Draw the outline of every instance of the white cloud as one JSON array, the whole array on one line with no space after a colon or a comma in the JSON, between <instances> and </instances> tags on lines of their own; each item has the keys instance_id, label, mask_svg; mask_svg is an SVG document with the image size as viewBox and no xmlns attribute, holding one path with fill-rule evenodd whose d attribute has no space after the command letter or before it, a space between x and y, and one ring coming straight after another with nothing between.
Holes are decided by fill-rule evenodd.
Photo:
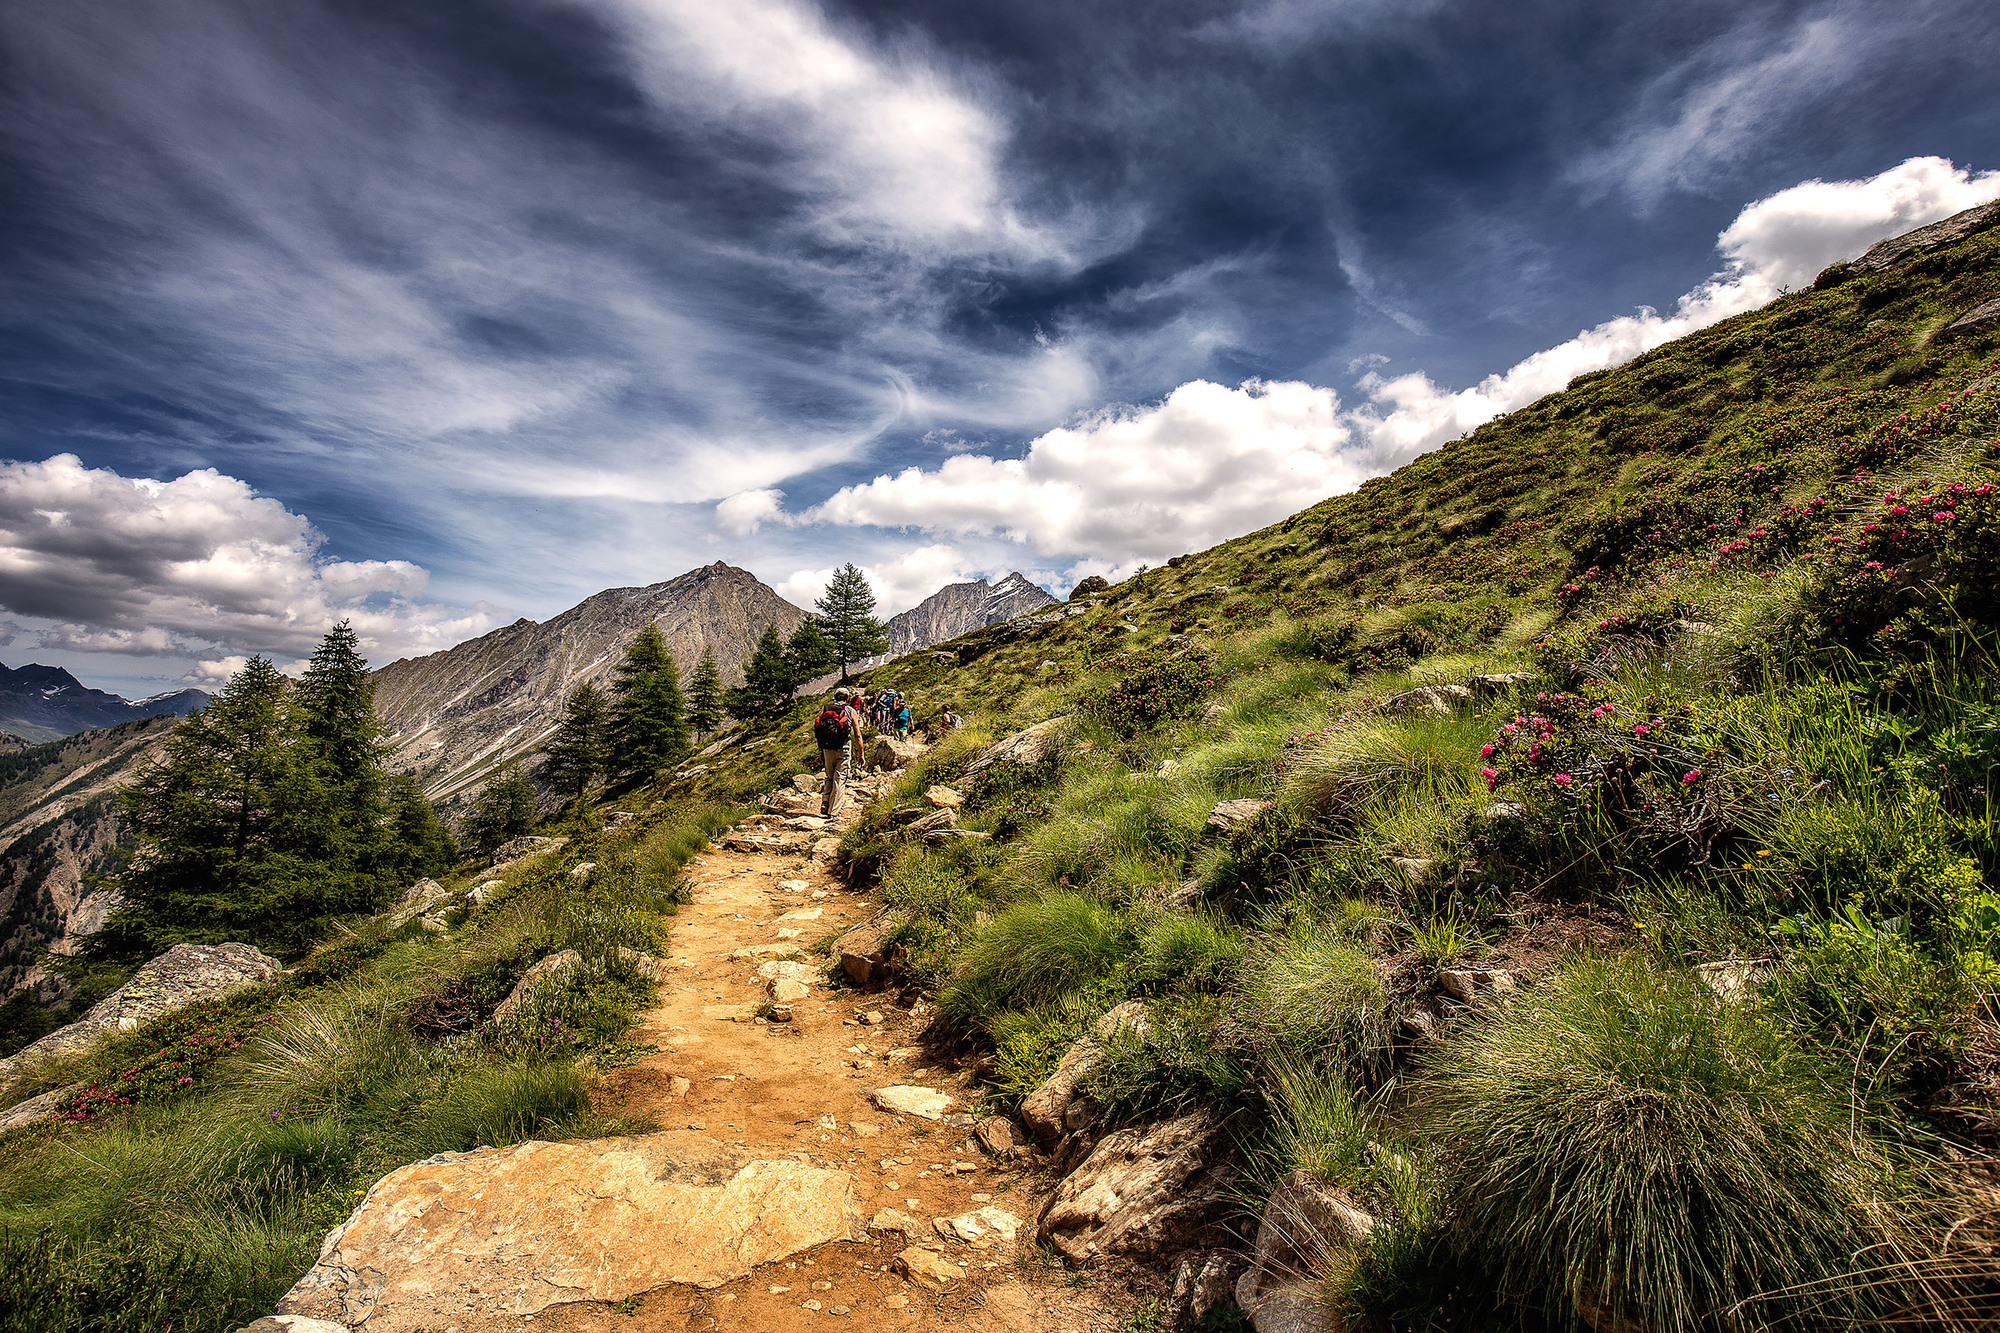
<instances>
[{"instance_id":1,"label":"white cloud","mask_svg":"<svg viewBox=\"0 0 2000 1333\"><path fill-rule=\"evenodd\" d=\"M1037 437L1019 460L961 452L929 471L915 467L843 489L791 521L910 529L941 536L999 536L1046 556L1073 559L1070 577L1101 570L1118 573L1242 534L1376 475L1562 387L1579 374L1621 364L1643 352L1768 302L1836 260L1856 255L1873 243L2000 196L2000 171L1975 174L1930 157L1914 158L1867 180L1803 183L1747 206L1717 240L1726 266L1662 314L1649 308L1604 322L1460 391L1445 390L1421 372L1391 377L1371 369L1359 382L1367 401L1345 406L1336 390L1303 383L1249 381L1234 389L1200 380L1183 384L1155 406L1100 412Z\"/></svg>"},{"instance_id":2,"label":"white cloud","mask_svg":"<svg viewBox=\"0 0 2000 1333\"><path fill-rule=\"evenodd\" d=\"M248 651L291 657L305 655L333 621L348 617L373 658L432 651L491 627L490 614L410 600L427 583L427 572L405 561L338 562L319 555L325 540L304 517L211 468L167 481L125 477L64 454L39 462L0 462L0 608L51 623L39 632L42 647L79 652L150 656L185 654L235 659Z\"/></svg>"},{"instance_id":3,"label":"white cloud","mask_svg":"<svg viewBox=\"0 0 2000 1333\"><path fill-rule=\"evenodd\" d=\"M715 504L714 526L727 536L742 538L754 535L765 522L782 521L787 518L782 509L783 491L764 488L736 493Z\"/></svg>"},{"instance_id":4,"label":"white cloud","mask_svg":"<svg viewBox=\"0 0 2000 1333\"><path fill-rule=\"evenodd\" d=\"M1004 200L997 158L1008 132L1000 118L913 50L885 55L836 30L815 7L793 0L593 0L627 33L632 61L646 94L676 117L705 115L757 121L793 148L784 169L791 182L809 181L821 202L820 224L844 238L893 242L914 246L1015 245L1034 241Z\"/></svg>"},{"instance_id":5,"label":"white cloud","mask_svg":"<svg viewBox=\"0 0 2000 1333\"><path fill-rule=\"evenodd\" d=\"M886 618L914 606L948 584L990 577L990 573L975 570L962 550L947 544L928 544L859 566L877 598L877 615ZM836 568L832 566L797 571L775 585L781 596L799 606L810 608L823 593Z\"/></svg>"}]
</instances>

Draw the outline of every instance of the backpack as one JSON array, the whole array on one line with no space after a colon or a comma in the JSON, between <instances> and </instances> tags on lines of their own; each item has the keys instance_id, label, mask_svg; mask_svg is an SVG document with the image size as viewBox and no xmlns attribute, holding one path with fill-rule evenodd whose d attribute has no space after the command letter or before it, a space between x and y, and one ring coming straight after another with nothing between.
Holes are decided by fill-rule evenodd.
<instances>
[{"instance_id":1,"label":"backpack","mask_svg":"<svg viewBox=\"0 0 2000 1333\"><path fill-rule=\"evenodd\" d=\"M836 751L844 748L847 742L851 724L846 706L834 704L823 710L814 724L814 735L821 751Z\"/></svg>"}]
</instances>

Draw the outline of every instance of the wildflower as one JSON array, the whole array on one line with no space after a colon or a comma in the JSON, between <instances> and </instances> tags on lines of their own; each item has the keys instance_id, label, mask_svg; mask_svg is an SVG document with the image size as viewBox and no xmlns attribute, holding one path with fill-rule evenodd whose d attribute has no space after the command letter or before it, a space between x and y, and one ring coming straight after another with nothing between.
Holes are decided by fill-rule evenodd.
<instances>
[{"instance_id":1,"label":"wildflower","mask_svg":"<svg viewBox=\"0 0 2000 1333\"><path fill-rule=\"evenodd\" d=\"M1489 743L1482 747L1480 754L1481 759L1490 759L1496 751L1496 745Z\"/></svg>"},{"instance_id":2,"label":"wildflower","mask_svg":"<svg viewBox=\"0 0 2000 1333\"><path fill-rule=\"evenodd\" d=\"M1555 785L1565 787L1572 785L1573 779L1571 775L1567 773L1559 773L1553 776L1552 780Z\"/></svg>"},{"instance_id":3,"label":"wildflower","mask_svg":"<svg viewBox=\"0 0 2000 1333\"><path fill-rule=\"evenodd\" d=\"M1480 771L1482 777L1485 781L1489 792L1495 789L1497 785L1498 771L1492 767L1482 767Z\"/></svg>"},{"instance_id":4,"label":"wildflower","mask_svg":"<svg viewBox=\"0 0 2000 1333\"><path fill-rule=\"evenodd\" d=\"M1684 774L1681 780L1684 786L1692 785L1701 779L1702 774L1700 769L1694 769Z\"/></svg>"}]
</instances>

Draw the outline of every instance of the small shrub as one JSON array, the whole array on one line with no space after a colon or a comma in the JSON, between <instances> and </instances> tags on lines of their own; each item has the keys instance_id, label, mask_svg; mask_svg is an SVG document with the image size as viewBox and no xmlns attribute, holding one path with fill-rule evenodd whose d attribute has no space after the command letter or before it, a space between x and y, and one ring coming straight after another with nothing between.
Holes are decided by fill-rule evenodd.
<instances>
[{"instance_id":1,"label":"small shrub","mask_svg":"<svg viewBox=\"0 0 2000 1333\"><path fill-rule=\"evenodd\" d=\"M1129 736L1170 719L1194 715L1218 684L1218 673L1205 653L1195 650L1164 656L1154 651L1134 655L1115 682L1087 690L1079 701L1079 710L1121 735Z\"/></svg>"}]
</instances>

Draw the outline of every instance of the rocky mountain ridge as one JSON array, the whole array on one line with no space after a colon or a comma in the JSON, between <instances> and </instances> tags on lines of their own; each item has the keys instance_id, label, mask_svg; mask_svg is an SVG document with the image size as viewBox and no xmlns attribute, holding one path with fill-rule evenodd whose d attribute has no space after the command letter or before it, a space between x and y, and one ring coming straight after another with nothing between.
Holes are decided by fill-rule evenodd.
<instances>
[{"instance_id":1,"label":"rocky mountain ridge","mask_svg":"<svg viewBox=\"0 0 2000 1333\"><path fill-rule=\"evenodd\" d=\"M692 673L704 650L713 653L726 683L740 683L744 667L766 625L787 634L807 615L746 571L718 562L653 585L602 591L542 624L525 619L436 654L393 662L374 673L376 709L392 747L390 766L416 775L433 801L476 789L495 765L532 754L556 724L569 693L580 684L605 678L625 647L649 621L658 624L685 678Z\"/></svg>"},{"instance_id":2,"label":"rocky mountain ridge","mask_svg":"<svg viewBox=\"0 0 2000 1333\"><path fill-rule=\"evenodd\" d=\"M140 718L163 715L184 715L205 705L210 696L197 688L172 691L136 701L85 686L64 668L31 663L16 669L0 665L0 730L31 742L51 741L86 731L112 727Z\"/></svg>"},{"instance_id":3,"label":"rocky mountain ridge","mask_svg":"<svg viewBox=\"0 0 2000 1333\"><path fill-rule=\"evenodd\" d=\"M999 623L1053 603L1058 600L1016 570L994 585L984 579L948 585L914 607L891 618L885 625L891 657L953 639L988 625Z\"/></svg>"}]
</instances>

